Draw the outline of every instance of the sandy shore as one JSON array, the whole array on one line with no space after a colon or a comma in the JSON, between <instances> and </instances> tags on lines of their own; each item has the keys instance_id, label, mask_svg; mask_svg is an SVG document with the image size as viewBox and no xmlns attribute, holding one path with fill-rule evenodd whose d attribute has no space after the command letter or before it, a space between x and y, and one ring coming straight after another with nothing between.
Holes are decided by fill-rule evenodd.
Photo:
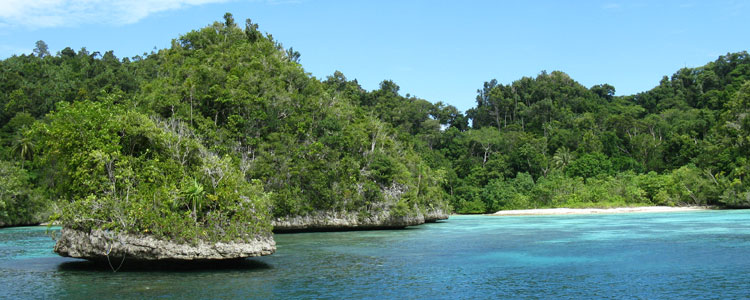
<instances>
[{"instance_id":1,"label":"sandy shore","mask_svg":"<svg viewBox=\"0 0 750 300\"><path fill-rule=\"evenodd\" d=\"M488 216L510 216L533 215L557 215L580 214L605 214L628 213L664 212L677 212L694 211L711 209L710 207L698 206L680 207L658 206L647 206L645 207L631 207L609 208L584 208L580 209L566 208L535 209L517 210L509 210L499 211L493 214L488 214Z\"/></svg>"}]
</instances>

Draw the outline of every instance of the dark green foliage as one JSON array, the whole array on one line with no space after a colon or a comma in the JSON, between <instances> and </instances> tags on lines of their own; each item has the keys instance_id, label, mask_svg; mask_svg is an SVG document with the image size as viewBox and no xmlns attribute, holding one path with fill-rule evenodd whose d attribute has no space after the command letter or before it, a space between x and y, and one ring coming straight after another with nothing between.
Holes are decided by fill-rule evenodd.
<instances>
[{"instance_id":1,"label":"dark green foliage","mask_svg":"<svg viewBox=\"0 0 750 300\"><path fill-rule=\"evenodd\" d=\"M613 169L612 164L608 158L603 153L587 153L571 162L566 169L566 174L571 177L579 177L586 178L595 177L599 175L607 175L613 173Z\"/></svg>"},{"instance_id":2,"label":"dark green foliage","mask_svg":"<svg viewBox=\"0 0 750 300\"><path fill-rule=\"evenodd\" d=\"M279 217L319 211L343 211L368 215L376 210L392 210L395 215L411 215L431 209L449 210L441 186L445 172L424 162L413 148L422 146L421 141L402 134L393 127L410 128L437 141L441 127L431 114L460 125L460 113L452 106L435 107L427 101L414 99L415 108L393 119L403 121L400 126L386 123L358 105L366 93L355 83L350 83L340 73L323 83L305 73L299 64L300 52L285 48L247 19L244 30L238 28L231 14L225 14L224 20L174 39L171 48L127 59L117 59L112 52L101 53L66 48L54 56L47 53L45 42L39 41L34 55L16 56L0 62L0 134L4 157L18 161L21 169L29 169L28 187L38 187L61 206L63 224L79 228L105 228L150 234L173 239L239 239L268 230L268 211Z\"/></svg>"},{"instance_id":3,"label":"dark green foliage","mask_svg":"<svg viewBox=\"0 0 750 300\"><path fill-rule=\"evenodd\" d=\"M472 129L446 132L435 150L452 169L446 190L451 196L451 201L458 212L491 212L495 210L528 207L633 205L637 204L688 205L720 204L735 207L750 206L750 189L748 160L750 116L750 60L746 52L728 54L701 68L680 70L671 77L665 77L655 89L634 96L614 97L615 87L605 84L586 89L561 72L543 72L535 78L523 78L508 85L501 84L494 80L487 82L478 91L477 106L466 113L472 120ZM526 172L535 178L534 188L520 193L508 183L517 172ZM493 158L502 163L489 164Z\"/></svg>"},{"instance_id":4,"label":"dark green foliage","mask_svg":"<svg viewBox=\"0 0 750 300\"><path fill-rule=\"evenodd\" d=\"M25 170L7 161L0 161L0 226L23 225L37 224L46 221L51 211L51 202L44 198L38 189L35 189L31 183L30 174Z\"/></svg>"},{"instance_id":5,"label":"dark green foliage","mask_svg":"<svg viewBox=\"0 0 750 300\"><path fill-rule=\"evenodd\" d=\"M727 54L701 68L680 70L671 77L665 77L656 89L633 96L615 97L615 87L605 84L585 88L560 71L543 72L535 78L525 77L506 86L491 79L478 90L477 105L463 116L438 103L431 106L414 97L400 96L398 84L384 80L379 89L368 93L338 72L325 83L355 98L375 116L397 128L402 140L413 139L418 151L431 167L444 171L443 188L455 210L464 213L484 213L502 209L557 206L668 205L723 204L733 206L746 206L748 163L747 130L750 118L744 118L750 105L745 96L750 94L747 53ZM530 177L533 187L520 192L512 184L517 173ZM461 124L469 117L473 128Z\"/></svg>"},{"instance_id":6,"label":"dark green foliage","mask_svg":"<svg viewBox=\"0 0 750 300\"><path fill-rule=\"evenodd\" d=\"M139 230L171 238L220 238L218 233L200 233L201 228L234 228L231 238L264 229L266 214L255 210L252 221L261 226L247 231L210 222L233 222L229 215L243 215L235 205L245 192L268 207L274 217L301 215L317 211L346 211L365 216L378 210L389 210L396 215L409 215L437 208L466 213L484 213L504 209L564 206L665 205L703 205L750 207L750 57L746 52L730 53L702 67L681 69L671 76L665 76L654 89L631 96L617 97L613 85L601 84L586 88L558 70L504 84L490 79L477 91L476 106L463 114L452 106L401 94L399 85L385 79L377 90L367 91L339 71L321 81L307 74L299 63L300 52L285 48L248 19L240 29L230 13L220 21L172 40L171 48L120 60L111 52L99 53L67 48L52 56L43 41L37 42L33 55L14 56L0 62L0 154L14 180L6 184L28 187L14 190L12 199L38 199L43 202L60 201L68 212L86 211L90 220L84 222L65 213L62 219L71 224ZM213 183L210 168L225 169L224 186ZM159 205L143 206L148 197L160 199ZM18 215L31 216L42 210L32 208ZM106 202L108 210L91 209ZM122 202L122 191L133 202Z\"/></svg>"},{"instance_id":7,"label":"dark green foliage","mask_svg":"<svg viewBox=\"0 0 750 300\"><path fill-rule=\"evenodd\" d=\"M98 52L90 53L84 48L77 53L70 48L66 48L57 55L53 56L48 54L43 41L38 41L36 55L28 55L16 56L0 61L0 125L3 125L18 112L27 113L36 118L42 117L51 110L56 102L62 101L69 102L86 99L94 99L103 92L121 92L130 93L136 91L138 82L148 79L148 74L153 72L149 67L143 64L137 67L127 59L121 61L113 55L112 51L107 52L102 55Z\"/></svg>"},{"instance_id":8,"label":"dark green foliage","mask_svg":"<svg viewBox=\"0 0 750 300\"><path fill-rule=\"evenodd\" d=\"M365 98L362 90L354 83L348 83L342 73L335 74L325 84L308 76L297 62L300 53L284 50L282 46L271 38L257 35L257 26L249 22L245 32L234 26L228 26L226 21L187 34L174 41L172 47L161 51L153 57L159 61L161 73L155 79L143 85L138 98L142 104L163 117L184 120L218 153L229 155L242 166L246 178L261 180L268 191L272 191L273 214L278 217L305 214L315 211L342 211L359 212L374 207L389 209L399 204L403 213L416 213L430 206L444 206L441 193L424 193L441 181L440 175L422 162L422 158L411 149L411 137L398 135L394 128L360 109L356 102ZM389 203L383 193L395 190L410 197L400 199L407 202ZM426 119L413 122L414 116L410 114L389 120L404 120L409 122L392 126L422 126ZM383 97L397 98L397 86L391 83L382 89ZM426 115L432 105L422 99Z\"/></svg>"}]
</instances>

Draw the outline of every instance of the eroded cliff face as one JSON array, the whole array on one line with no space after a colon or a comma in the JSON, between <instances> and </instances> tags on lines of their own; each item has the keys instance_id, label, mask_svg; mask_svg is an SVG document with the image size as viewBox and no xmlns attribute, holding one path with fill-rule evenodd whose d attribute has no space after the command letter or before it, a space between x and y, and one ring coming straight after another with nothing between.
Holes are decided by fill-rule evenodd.
<instances>
[{"instance_id":1,"label":"eroded cliff face","mask_svg":"<svg viewBox=\"0 0 750 300\"><path fill-rule=\"evenodd\" d=\"M345 212L323 211L314 212L303 216L289 216L272 219L274 233L329 231L363 230L380 229L396 229L444 220L449 218L449 214L443 209L427 209L424 213L420 212L402 216L395 216L391 212L386 210L375 213L359 213Z\"/></svg>"},{"instance_id":2,"label":"eroded cliff face","mask_svg":"<svg viewBox=\"0 0 750 300\"><path fill-rule=\"evenodd\" d=\"M121 233L99 230L88 232L67 228L63 228L55 246L54 251L62 256L94 260L121 259L143 261L201 261L224 260L269 255L275 252L276 248L275 242L272 236L258 236L254 239L246 242L223 242L213 243L199 242L193 245L161 240L150 236Z\"/></svg>"},{"instance_id":3,"label":"eroded cliff face","mask_svg":"<svg viewBox=\"0 0 750 300\"><path fill-rule=\"evenodd\" d=\"M272 218L273 231L277 233L298 232L329 231L364 230L379 229L397 229L449 218L445 208L421 208L416 204L409 208L405 207L398 208L399 204L407 190L405 186L394 183L389 187L381 189L385 198L380 202L372 203L361 211L325 210L314 211L303 215L295 215Z\"/></svg>"},{"instance_id":4,"label":"eroded cliff face","mask_svg":"<svg viewBox=\"0 0 750 300\"><path fill-rule=\"evenodd\" d=\"M444 209L440 208L436 208L438 209L427 209L425 213L424 214L424 218L426 223L432 223L436 222L440 220L444 220L448 219L450 214Z\"/></svg>"},{"instance_id":5,"label":"eroded cliff face","mask_svg":"<svg viewBox=\"0 0 750 300\"><path fill-rule=\"evenodd\" d=\"M425 223L425 219L422 214L399 216L394 216L388 211L383 211L368 215L360 213L339 212L325 211L318 211L302 216L290 216L272 219L274 233L317 231L337 231L356 230L379 229L396 229Z\"/></svg>"}]
</instances>

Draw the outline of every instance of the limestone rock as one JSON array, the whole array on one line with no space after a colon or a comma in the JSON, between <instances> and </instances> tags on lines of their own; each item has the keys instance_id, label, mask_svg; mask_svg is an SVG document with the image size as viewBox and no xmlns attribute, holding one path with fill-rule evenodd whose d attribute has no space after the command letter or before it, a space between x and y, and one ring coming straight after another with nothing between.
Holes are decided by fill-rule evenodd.
<instances>
[{"instance_id":1,"label":"limestone rock","mask_svg":"<svg viewBox=\"0 0 750 300\"><path fill-rule=\"evenodd\" d=\"M383 201L370 204L367 210L363 212L353 212L330 210L313 211L305 215L293 215L272 219L273 231L277 233L292 232L331 231L385 229L395 229L422 224L448 218L448 215L443 208L432 208L426 209L415 206L411 207L410 212L403 216L397 216L392 213L407 190L406 186L394 183L390 186L382 189L383 195ZM358 193L364 193L361 187Z\"/></svg>"},{"instance_id":2,"label":"limestone rock","mask_svg":"<svg viewBox=\"0 0 750 300\"><path fill-rule=\"evenodd\" d=\"M354 213L330 211L318 211L302 216L290 216L279 218L272 220L274 231L279 233L288 232L315 231L333 231L356 230L379 229L393 229L422 224L426 222L423 214L400 216L393 216L387 211L366 215Z\"/></svg>"},{"instance_id":3,"label":"limestone rock","mask_svg":"<svg viewBox=\"0 0 750 300\"><path fill-rule=\"evenodd\" d=\"M63 228L53 250L62 256L95 260L106 260L108 256L119 260L123 256L127 259L142 261L205 261L234 259L274 254L276 249L275 242L272 236L258 236L254 240L240 243L235 242L223 243L225 242L211 243L200 242L194 245L178 243L159 239L150 236L121 233L99 230L94 230L86 232L69 228Z\"/></svg>"},{"instance_id":4,"label":"limestone rock","mask_svg":"<svg viewBox=\"0 0 750 300\"><path fill-rule=\"evenodd\" d=\"M436 222L439 220L445 220L449 218L449 213L442 209L428 209L424 214L424 216L425 222L430 223Z\"/></svg>"}]
</instances>

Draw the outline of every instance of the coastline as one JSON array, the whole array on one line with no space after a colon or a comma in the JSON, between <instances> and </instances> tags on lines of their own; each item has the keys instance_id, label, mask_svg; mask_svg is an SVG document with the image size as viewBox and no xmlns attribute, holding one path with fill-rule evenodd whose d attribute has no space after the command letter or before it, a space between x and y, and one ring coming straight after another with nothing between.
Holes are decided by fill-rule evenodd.
<instances>
[{"instance_id":1,"label":"coastline","mask_svg":"<svg viewBox=\"0 0 750 300\"><path fill-rule=\"evenodd\" d=\"M679 212L698 211L715 209L711 207L699 206L671 207L669 206L645 206L643 207L629 207L607 208L557 208L535 209L513 210L505 210L496 212L492 214L486 214L486 216L514 216L537 215L567 215L590 214L608 214L631 213L636 213Z\"/></svg>"}]
</instances>

